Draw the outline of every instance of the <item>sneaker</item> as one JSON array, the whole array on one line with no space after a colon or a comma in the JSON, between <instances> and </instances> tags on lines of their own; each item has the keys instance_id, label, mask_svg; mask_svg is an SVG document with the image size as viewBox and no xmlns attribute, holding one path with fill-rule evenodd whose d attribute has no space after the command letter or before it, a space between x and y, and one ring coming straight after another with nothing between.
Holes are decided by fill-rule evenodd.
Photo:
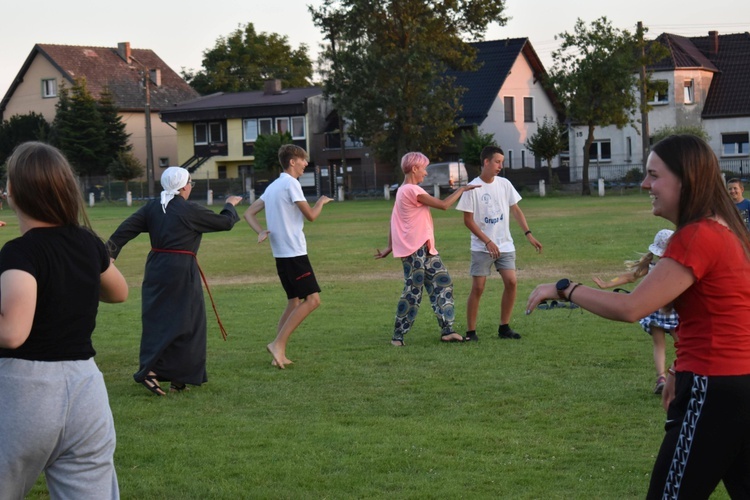
<instances>
[{"instance_id":1,"label":"sneaker","mask_svg":"<svg viewBox=\"0 0 750 500\"><path fill-rule=\"evenodd\" d=\"M477 335L476 332L467 332L467 334L464 339L466 341L477 341L479 340Z\"/></svg>"},{"instance_id":2,"label":"sneaker","mask_svg":"<svg viewBox=\"0 0 750 500\"><path fill-rule=\"evenodd\" d=\"M653 393L658 395L662 393L666 382L666 378L663 376L659 376L656 381L655 388L654 386Z\"/></svg>"},{"instance_id":3,"label":"sneaker","mask_svg":"<svg viewBox=\"0 0 750 500\"><path fill-rule=\"evenodd\" d=\"M509 329L503 332L504 331L499 331L498 336L499 338L504 339L521 339L521 335L517 332L509 328Z\"/></svg>"}]
</instances>

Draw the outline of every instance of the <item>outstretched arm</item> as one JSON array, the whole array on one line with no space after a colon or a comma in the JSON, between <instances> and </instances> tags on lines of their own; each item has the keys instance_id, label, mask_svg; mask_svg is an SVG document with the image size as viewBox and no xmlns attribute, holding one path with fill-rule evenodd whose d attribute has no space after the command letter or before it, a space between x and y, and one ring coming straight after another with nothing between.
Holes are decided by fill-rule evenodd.
<instances>
[{"instance_id":1,"label":"outstretched arm","mask_svg":"<svg viewBox=\"0 0 750 500\"><path fill-rule=\"evenodd\" d=\"M607 282L605 282L598 277L593 277L593 281L596 283L599 288L603 289L607 289L612 288L626 284L632 283L636 281L635 275L631 272L632 273L625 273Z\"/></svg>"},{"instance_id":2,"label":"outstretched arm","mask_svg":"<svg viewBox=\"0 0 750 500\"><path fill-rule=\"evenodd\" d=\"M299 201L295 202L306 219L311 222L315 221L318 217L322 211L322 207L326 204L333 200L330 197L323 195L317 201L313 207L310 207L307 201Z\"/></svg>"},{"instance_id":3,"label":"outstretched arm","mask_svg":"<svg viewBox=\"0 0 750 500\"><path fill-rule=\"evenodd\" d=\"M436 198L428 194L418 194L417 200L421 203L427 206L443 210L446 210L452 206L459 198L463 193L479 187L479 185L474 185L470 184L470 185L463 186L455 191L443 200Z\"/></svg>"},{"instance_id":4,"label":"outstretched arm","mask_svg":"<svg viewBox=\"0 0 750 500\"><path fill-rule=\"evenodd\" d=\"M537 252L542 253L542 244L534 237L530 231L528 224L523 213L518 204L510 206L510 212L511 214L524 232L525 235L530 244L535 248Z\"/></svg>"}]
</instances>

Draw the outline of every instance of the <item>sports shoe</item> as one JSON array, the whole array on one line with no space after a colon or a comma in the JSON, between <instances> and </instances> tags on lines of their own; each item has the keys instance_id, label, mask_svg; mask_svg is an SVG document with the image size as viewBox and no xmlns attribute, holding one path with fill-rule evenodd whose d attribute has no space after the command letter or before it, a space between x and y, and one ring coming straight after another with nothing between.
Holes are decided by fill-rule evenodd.
<instances>
[{"instance_id":1,"label":"sports shoe","mask_svg":"<svg viewBox=\"0 0 750 500\"><path fill-rule=\"evenodd\" d=\"M659 376L656 381L655 388L654 386L653 393L656 394L662 394L666 381L666 377L662 376Z\"/></svg>"},{"instance_id":2,"label":"sports shoe","mask_svg":"<svg viewBox=\"0 0 750 500\"><path fill-rule=\"evenodd\" d=\"M521 335L517 332L512 329L509 328L508 330L504 331L499 331L498 336L499 338L504 339L521 339Z\"/></svg>"},{"instance_id":3,"label":"sports shoe","mask_svg":"<svg viewBox=\"0 0 750 500\"><path fill-rule=\"evenodd\" d=\"M477 332L467 332L467 334L464 339L466 341L478 341L479 339L476 333Z\"/></svg>"}]
</instances>

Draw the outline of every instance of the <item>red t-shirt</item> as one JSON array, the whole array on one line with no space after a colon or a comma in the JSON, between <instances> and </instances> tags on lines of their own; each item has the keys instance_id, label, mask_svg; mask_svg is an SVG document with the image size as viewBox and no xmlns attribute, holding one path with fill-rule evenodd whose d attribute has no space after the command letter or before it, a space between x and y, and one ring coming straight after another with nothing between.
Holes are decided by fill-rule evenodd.
<instances>
[{"instance_id":1,"label":"red t-shirt","mask_svg":"<svg viewBox=\"0 0 750 500\"><path fill-rule=\"evenodd\" d=\"M704 219L686 226L673 233L663 257L671 259L690 269L696 281L673 302L681 320L676 332L678 339L676 343L677 357L676 369L706 376L737 375L750 374L750 263L738 238L726 227L712 220Z\"/></svg>"}]
</instances>

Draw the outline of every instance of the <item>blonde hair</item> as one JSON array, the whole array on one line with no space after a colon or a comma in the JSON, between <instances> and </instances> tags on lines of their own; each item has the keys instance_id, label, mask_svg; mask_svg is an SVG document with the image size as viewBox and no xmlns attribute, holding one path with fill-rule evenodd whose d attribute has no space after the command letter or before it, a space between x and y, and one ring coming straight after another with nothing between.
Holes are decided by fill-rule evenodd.
<instances>
[{"instance_id":1,"label":"blonde hair","mask_svg":"<svg viewBox=\"0 0 750 500\"><path fill-rule=\"evenodd\" d=\"M634 278L638 279L648 274L650 265L653 261L655 256L652 252L647 252L646 254L642 254L641 258L638 260L631 260L625 261L626 268L633 273Z\"/></svg>"}]
</instances>

